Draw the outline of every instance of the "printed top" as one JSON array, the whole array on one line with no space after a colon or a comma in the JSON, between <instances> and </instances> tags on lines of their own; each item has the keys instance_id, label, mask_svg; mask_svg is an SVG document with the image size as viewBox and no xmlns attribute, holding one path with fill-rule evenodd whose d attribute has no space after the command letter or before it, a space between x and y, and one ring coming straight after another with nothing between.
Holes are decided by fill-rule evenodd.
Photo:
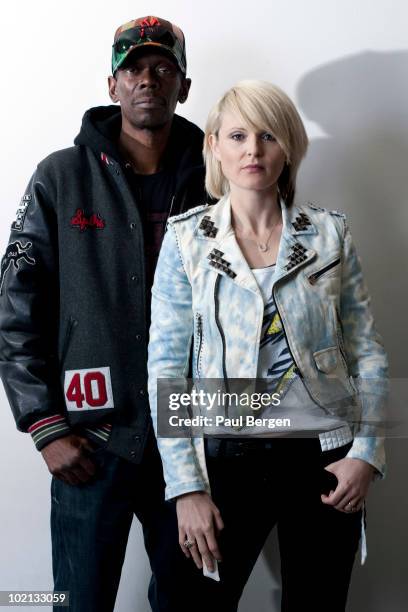
<instances>
[{"instance_id":1,"label":"printed top","mask_svg":"<svg viewBox=\"0 0 408 612\"><path fill-rule=\"evenodd\" d=\"M252 269L264 300L264 314L260 344L257 378L261 380L262 391L270 393L279 393L280 399L279 406L269 406L259 416L265 417L273 416L281 418L290 418L291 427L286 429L286 435L310 431L317 432L327 432L348 425L338 417L329 416L310 396L298 372L289 348L279 314L274 301L273 292L275 265L262 268ZM258 427L253 433L259 435L263 433Z\"/></svg>"}]
</instances>

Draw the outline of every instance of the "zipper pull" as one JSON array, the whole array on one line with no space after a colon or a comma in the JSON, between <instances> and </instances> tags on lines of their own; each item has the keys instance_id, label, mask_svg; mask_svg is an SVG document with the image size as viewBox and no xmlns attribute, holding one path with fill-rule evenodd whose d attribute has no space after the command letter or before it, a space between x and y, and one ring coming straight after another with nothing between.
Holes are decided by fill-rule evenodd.
<instances>
[{"instance_id":1,"label":"zipper pull","mask_svg":"<svg viewBox=\"0 0 408 612\"><path fill-rule=\"evenodd\" d=\"M321 276L322 276L333 268L340 264L341 259L337 258L336 260L332 261L332 262L308 277L308 279L311 285L314 285Z\"/></svg>"}]
</instances>

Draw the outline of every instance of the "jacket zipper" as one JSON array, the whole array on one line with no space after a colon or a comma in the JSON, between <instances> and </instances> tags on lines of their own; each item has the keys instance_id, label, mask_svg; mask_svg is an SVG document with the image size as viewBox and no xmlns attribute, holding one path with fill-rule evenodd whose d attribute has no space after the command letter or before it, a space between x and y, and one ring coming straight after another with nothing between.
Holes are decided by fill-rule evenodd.
<instances>
[{"instance_id":1,"label":"jacket zipper","mask_svg":"<svg viewBox=\"0 0 408 612\"><path fill-rule=\"evenodd\" d=\"M336 266L340 263L340 258L338 258L320 270L316 272L308 277L310 284L314 285L321 276Z\"/></svg>"},{"instance_id":2,"label":"jacket zipper","mask_svg":"<svg viewBox=\"0 0 408 612\"><path fill-rule=\"evenodd\" d=\"M197 313L197 325L198 343L198 347L196 363L196 374L199 379L199 375L200 377L199 370L200 359L201 353L203 336L202 331L202 318L201 314Z\"/></svg>"},{"instance_id":3,"label":"jacket zipper","mask_svg":"<svg viewBox=\"0 0 408 612\"><path fill-rule=\"evenodd\" d=\"M339 347L340 352L344 361L345 367L348 372L346 355L345 351L343 337L343 328L341 320L338 312L337 307L335 307L336 327L338 341Z\"/></svg>"},{"instance_id":4,"label":"jacket zipper","mask_svg":"<svg viewBox=\"0 0 408 612\"><path fill-rule=\"evenodd\" d=\"M298 366L291 350L286 332L280 312L277 303L275 291L275 286L274 284L272 291L275 307L282 325L282 330L284 334L287 346L292 359L295 366L295 373L299 374L300 377L303 378L302 374Z\"/></svg>"},{"instance_id":5,"label":"jacket zipper","mask_svg":"<svg viewBox=\"0 0 408 612\"><path fill-rule=\"evenodd\" d=\"M223 376L226 392L229 393L229 384L227 376L226 365L226 342L224 333L219 317L219 310L218 289L219 283L221 279L221 275L218 275L215 282L214 291L215 317L216 324L219 331L221 337L223 350L222 357L222 364ZM225 406L225 416L228 417L228 403Z\"/></svg>"},{"instance_id":6,"label":"jacket zipper","mask_svg":"<svg viewBox=\"0 0 408 612\"><path fill-rule=\"evenodd\" d=\"M350 385L353 393L357 394L357 390L352 376L350 376L344 343L344 330L340 315L336 306L335 307L336 325L337 331L337 335L340 353L342 357L344 364L345 369L348 379Z\"/></svg>"}]
</instances>

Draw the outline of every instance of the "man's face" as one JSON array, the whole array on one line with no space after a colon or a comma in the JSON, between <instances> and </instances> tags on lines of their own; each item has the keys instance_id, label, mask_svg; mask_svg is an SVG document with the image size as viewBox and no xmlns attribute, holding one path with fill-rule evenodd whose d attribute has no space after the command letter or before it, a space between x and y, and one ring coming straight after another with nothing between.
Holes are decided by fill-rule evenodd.
<instances>
[{"instance_id":1,"label":"man's face","mask_svg":"<svg viewBox=\"0 0 408 612\"><path fill-rule=\"evenodd\" d=\"M109 93L113 102L120 102L123 119L136 129L143 129L156 130L162 128L171 122L178 101L182 103L187 99L191 81L185 78L171 58L159 51L148 49L140 49L130 54L125 63L116 73L114 77L109 77Z\"/></svg>"}]
</instances>

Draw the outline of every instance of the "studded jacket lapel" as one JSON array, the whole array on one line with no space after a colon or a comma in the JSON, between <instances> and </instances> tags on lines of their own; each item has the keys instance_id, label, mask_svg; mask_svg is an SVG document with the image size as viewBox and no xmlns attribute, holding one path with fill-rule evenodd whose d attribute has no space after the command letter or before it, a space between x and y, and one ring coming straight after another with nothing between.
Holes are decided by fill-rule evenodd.
<instances>
[{"instance_id":1,"label":"studded jacket lapel","mask_svg":"<svg viewBox=\"0 0 408 612\"><path fill-rule=\"evenodd\" d=\"M259 287L237 242L231 224L231 212L230 199L227 195L219 201L214 207L210 207L206 213L199 221L194 231L196 237L207 242L201 262L204 267L214 269L219 273L226 276L239 285L260 295ZM276 280L289 274L299 267L303 266L315 257L316 252L308 247L307 243L301 240L303 235L318 233L316 228L307 214L295 207L288 208L281 202L282 210L283 226L276 267Z\"/></svg>"},{"instance_id":2,"label":"studded jacket lapel","mask_svg":"<svg viewBox=\"0 0 408 612\"><path fill-rule=\"evenodd\" d=\"M200 265L217 271L218 273L227 277L240 286L261 296L259 287L237 242L231 223L231 209L229 196L224 196L214 207L210 207L195 227L194 234L198 239L206 241L206 246L203 250Z\"/></svg>"},{"instance_id":3,"label":"studded jacket lapel","mask_svg":"<svg viewBox=\"0 0 408 612\"><path fill-rule=\"evenodd\" d=\"M309 248L306 240L302 240L302 236L308 234L316 234L317 230L309 217L297 207L286 208L285 203L281 201L283 226L276 267L276 281L291 273L296 269L303 266L316 257L316 253L313 249Z\"/></svg>"}]
</instances>

